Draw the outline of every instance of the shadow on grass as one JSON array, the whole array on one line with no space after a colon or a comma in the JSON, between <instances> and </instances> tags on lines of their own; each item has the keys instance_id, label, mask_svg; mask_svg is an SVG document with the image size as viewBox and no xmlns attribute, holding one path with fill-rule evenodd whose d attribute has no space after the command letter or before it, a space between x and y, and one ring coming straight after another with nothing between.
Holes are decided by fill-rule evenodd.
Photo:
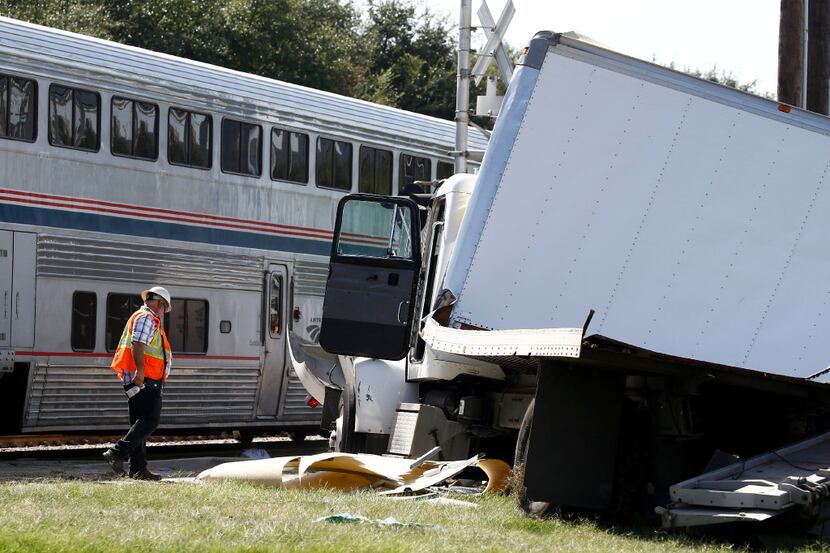
<instances>
[{"instance_id":1,"label":"shadow on grass","mask_svg":"<svg viewBox=\"0 0 830 553\"><path fill-rule=\"evenodd\" d=\"M788 552L805 551L825 551L830 553L830 537L821 537L807 533L812 524L798 516L784 517L761 523L736 523L676 530L666 530L662 528L658 517L641 514L626 517L626 521L622 523L588 511L554 509L543 516L524 516L517 520L505 521L505 527L541 535L557 533L557 527L549 522L556 520L569 524L591 524L600 531L617 536L657 543L673 543L681 546L719 548L735 550Z\"/></svg>"},{"instance_id":2,"label":"shadow on grass","mask_svg":"<svg viewBox=\"0 0 830 553\"><path fill-rule=\"evenodd\" d=\"M806 533L809 526L802 520L783 520L772 523L737 523L673 530L661 529L658 518L640 516L623 524L612 524L602 521L598 522L598 527L604 531L618 535L623 535L651 541L673 541L679 544L701 547L705 546L754 551L830 551L830 541Z\"/></svg>"}]
</instances>

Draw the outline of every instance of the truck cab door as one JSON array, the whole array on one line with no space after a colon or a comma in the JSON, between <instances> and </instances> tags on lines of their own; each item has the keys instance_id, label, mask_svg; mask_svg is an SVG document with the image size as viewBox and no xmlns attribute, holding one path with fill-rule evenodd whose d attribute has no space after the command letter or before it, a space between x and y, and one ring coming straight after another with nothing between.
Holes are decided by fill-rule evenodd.
<instances>
[{"instance_id":1,"label":"truck cab door","mask_svg":"<svg viewBox=\"0 0 830 553\"><path fill-rule=\"evenodd\" d=\"M321 347L330 353L393 360L402 359L408 351L411 321L415 302L416 285L420 267L420 235L417 205L409 199L356 194L344 197L339 203L323 309L320 338Z\"/></svg>"}]
</instances>

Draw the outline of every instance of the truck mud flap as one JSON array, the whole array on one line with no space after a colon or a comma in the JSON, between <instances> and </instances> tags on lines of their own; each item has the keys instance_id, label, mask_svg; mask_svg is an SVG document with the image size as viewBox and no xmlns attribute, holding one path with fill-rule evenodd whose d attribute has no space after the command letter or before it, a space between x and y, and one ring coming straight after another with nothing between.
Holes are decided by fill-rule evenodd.
<instances>
[{"instance_id":1,"label":"truck mud flap","mask_svg":"<svg viewBox=\"0 0 830 553\"><path fill-rule=\"evenodd\" d=\"M604 509L611 503L615 473L625 381L625 375L590 368L564 365L559 362L541 361L535 399L535 410L529 438L524 479L528 498L532 501L544 501L556 505L592 509Z\"/></svg>"},{"instance_id":2,"label":"truck mud flap","mask_svg":"<svg viewBox=\"0 0 830 553\"><path fill-rule=\"evenodd\" d=\"M334 429L336 419L340 416L340 411L339 406L342 393L342 389L326 385L323 406L323 411L320 426L321 430L326 431L330 431Z\"/></svg>"}]
</instances>

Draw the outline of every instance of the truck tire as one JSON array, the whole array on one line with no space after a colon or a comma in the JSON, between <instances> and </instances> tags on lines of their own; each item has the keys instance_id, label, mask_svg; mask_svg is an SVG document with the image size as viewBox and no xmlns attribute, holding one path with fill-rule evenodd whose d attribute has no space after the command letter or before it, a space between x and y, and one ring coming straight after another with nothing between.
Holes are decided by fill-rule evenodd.
<instances>
[{"instance_id":1,"label":"truck tire","mask_svg":"<svg viewBox=\"0 0 830 553\"><path fill-rule=\"evenodd\" d=\"M387 449L389 435L372 433L355 432L356 414L356 397L354 389L351 385L346 384L341 392L339 407L339 417L336 424L332 449L337 452L354 453L366 453L379 455L385 453Z\"/></svg>"},{"instance_id":2,"label":"truck tire","mask_svg":"<svg viewBox=\"0 0 830 553\"><path fill-rule=\"evenodd\" d=\"M542 517L546 514L550 507L550 502L532 501L528 500L526 488L524 484L524 474L530 430L534 415L535 397L529 404L521 423L517 438L514 460L513 477L512 486L517 505L521 511L530 516L537 517Z\"/></svg>"}]
</instances>

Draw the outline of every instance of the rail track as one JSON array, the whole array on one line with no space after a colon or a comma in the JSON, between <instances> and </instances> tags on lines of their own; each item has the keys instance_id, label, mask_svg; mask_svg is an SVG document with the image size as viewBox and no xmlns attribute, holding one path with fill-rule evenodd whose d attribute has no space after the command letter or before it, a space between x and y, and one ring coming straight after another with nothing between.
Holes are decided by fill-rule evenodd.
<instances>
[{"instance_id":1,"label":"rail track","mask_svg":"<svg viewBox=\"0 0 830 553\"><path fill-rule=\"evenodd\" d=\"M268 436L256 438L252 441L241 441L228 432L224 434L203 436L151 436L147 443L150 455L161 458L168 458L185 455L190 456L232 456L250 448L265 449L271 456L282 455L316 453L328 449L328 440L318 436L301 441L295 441L285 436ZM18 435L0 436L0 461L24 458L47 459L66 459L99 458L101 451L112 445L121 436L46 434L41 435Z\"/></svg>"},{"instance_id":2,"label":"rail track","mask_svg":"<svg viewBox=\"0 0 830 553\"><path fill-rule=\"evenodd\" d=\"M119 438L112 436L86 435L80 436L68 436L64 434L53 434L33 435L30 434L26 435L18 435L0 436L0 450L15 448L48 447L60 447L70 445L90 445L111 442Z\"/></svg>"}]
</instances>

